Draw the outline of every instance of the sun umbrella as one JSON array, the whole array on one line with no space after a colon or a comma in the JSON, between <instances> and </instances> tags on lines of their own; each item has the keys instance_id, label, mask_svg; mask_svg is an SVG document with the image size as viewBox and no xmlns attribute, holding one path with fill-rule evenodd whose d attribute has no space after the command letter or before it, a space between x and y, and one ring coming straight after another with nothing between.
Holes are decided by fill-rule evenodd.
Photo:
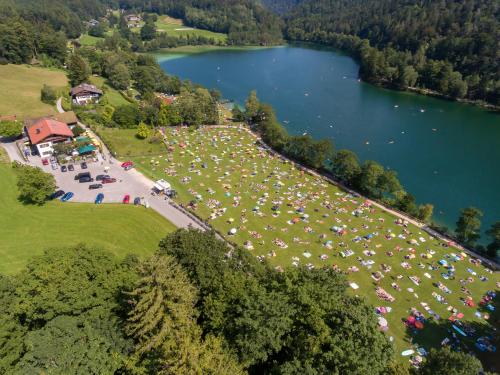
<instances>
[{"instance_id":1,"label":"sun umbrella","mask_svg":"<svg viewBox=\"0 0 500 375\"><path fill-rule=\"evenodd\" d=\"M237 230L236 228L231 228L229 232L229 234L233 235L236 234Z\"/></svg>"}]
</instances>

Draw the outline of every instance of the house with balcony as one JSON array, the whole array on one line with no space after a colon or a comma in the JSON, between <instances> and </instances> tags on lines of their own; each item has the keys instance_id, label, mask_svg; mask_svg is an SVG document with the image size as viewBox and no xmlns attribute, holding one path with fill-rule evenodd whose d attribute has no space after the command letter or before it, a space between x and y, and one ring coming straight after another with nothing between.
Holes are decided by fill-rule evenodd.
<instances>
[{"instance_id":1,"label":"house with balcony","mask_svg":"<svg viewBox=\"0 0 500 375\"><path fill-rule=\"evenodd\" d=\"M84 83L72 88L70 91L71 98L73 103L80 105L85 105L91 103L98 103L103 94L102 90L98 89L95 85Z\"/></svg>"}]
</instances>

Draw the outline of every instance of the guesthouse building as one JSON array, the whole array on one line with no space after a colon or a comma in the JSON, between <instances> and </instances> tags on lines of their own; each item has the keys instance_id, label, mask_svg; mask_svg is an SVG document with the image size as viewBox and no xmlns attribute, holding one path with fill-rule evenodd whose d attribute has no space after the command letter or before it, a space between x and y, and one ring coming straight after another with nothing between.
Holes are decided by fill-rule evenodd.
<instances>
[{"instance_id":1,"label":"guesthouse building","mask_svg":"<svg viewBox=\"0 0 500 375\"><path fill-rule=\"evenodd\" d=\"M52 118L41 118L31 124L32 125L25 126L25 131L30 141L31 145L37 148L38 154L42 157L47 157L52 155L54 151L54 145L58 143L70 142L74 136L73 133L67 124L56 120Z\"/></svg>"}]
</instances>

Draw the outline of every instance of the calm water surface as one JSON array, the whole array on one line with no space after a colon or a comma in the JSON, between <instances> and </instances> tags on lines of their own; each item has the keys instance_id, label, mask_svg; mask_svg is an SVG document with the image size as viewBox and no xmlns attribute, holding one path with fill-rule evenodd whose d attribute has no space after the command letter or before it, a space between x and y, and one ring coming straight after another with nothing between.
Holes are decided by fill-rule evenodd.
<instances>
[{"instance_id":1,"label":"calm water surface","mask_svg":"<svg viewBox=\"0 0 500 375\"><path fill-rule=\"evenodd\" d=\"M432 98L382 89L358 81L358 65L350 58L335 51L306 47L290 46L268 49L241 51L222 51L182 56L159 56L160 64L165 71L208 87L220 89L224 97L243 103L250 90L256 89L260 99L273 105L279 118L291 134L310 133L314 138L331 138L337 149L347 148L356 152L362 160L373 159L397 171L406 190L414 194L420 203L429 202L435 204L434 217L438 221L453 228L461 208L468 206L479 207L484 213L483 230L500 218L500 116L475 107Z\"/></svg>"}]
</instances>

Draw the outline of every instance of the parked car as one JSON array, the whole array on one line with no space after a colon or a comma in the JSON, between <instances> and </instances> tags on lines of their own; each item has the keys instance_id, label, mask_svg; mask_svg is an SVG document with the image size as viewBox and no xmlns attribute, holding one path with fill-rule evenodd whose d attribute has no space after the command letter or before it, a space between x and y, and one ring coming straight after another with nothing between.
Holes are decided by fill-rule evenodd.
<instances>
[{"instance_id":1,"label":"parked car","mask_svg":"<svg viewBox=\"0 0 500 375\"><path fill-rule=\"evenodd\" d=\"M95 204L101 204L104 198L104 194L103 193L99 193L96 197L95 202Z\"/></svg>"},{"instance_id":2,"label":"parked car","mask_svg":"<svg viewBox=\"0 0 500 375\"><path fill-rule=\"evenodd\" d=\"M49 198L52 199L56 199L61 197L66 193L62 190L57 190L57 191L52 194L51 194Z\"/></svg>"},{"instance_id":3,"label":"parked car","mask_svg":"<svg viewBox=\"0 0 500 375\"><path fill-rule=\"evenodd\" d=\"M51 163L51 167L53 171L54 170L58 169L58 165L55 163Z\"/></svg>"},{"instance_id":4,"label":"parked car","mask_svg":"<svg viewBox=\"0 0 500 375\"><path fill-rule=\"evenodd\" d=\"M126 171L127 171L133 168L134 167L133 164L130 164L124 167L125 172Z\"/></svg>"},{"instance_id":5,"label":"parked car","mask_svg":"<svg viewBox=\"0 0 500 375\"><path fill-rule=\"evenodd\" d=\"M84 177L80 177L79 182L80 183L84 183L93 182L94 180L94 179L88 176L82 176Z\"/></svg>"},{"instance_id":6,"label":"parked car","mask_svg":"<svg viewBox=\"0 0 500 375\"><path fill-rule=\"evenodd\" d=\"M103 187L103 185L101 184L92 184L90 185L89 186L89 190L99 189Z\"/></svg>"},{"instance_id":7,"label":"parked car","mask_svg":"<svg viewBox=\"0 0 500 375\"><path fill-rule=\"evenodd\" d=\"M42 159L42 164L45 165L45 166L49 164L49 160L47 158L43 158L45 159Z\"/></svg>"},{"instance_id":8,"label":"parked car","mask_svg":"<svg viewBox=\"0 0 500 375\"><path fill-rule=\"evenodd\" d=\"M124 168L131 165L133 166L133 162L131 161L126 161L122 163L121 166L123 168Z\"/></svg>"},{"instance_id":9,"label":"parked car","mask_svg":"<svg viewBox=\"0 0 500 375\"><path fill-rule=\"evenodd\" d=\"M97 181L104 180L102 179L112 178L108 175L97 175L95 179Z\"/></svg>"},{"instance_id":10,"label":"parked car","mask_svg":"<svg viewBox=\"0 0 500 375\"><path fill-rule=\"evenodd\" d=\"M74 180L78 180L83 177L89 177L90 179L91 175L90 172L83 172L76 174L74 178Z\"/></svg>"},{"instance_id":11,"label":"parked car","mask_svg":"<svg viewBox=\"0 0 500 375\"><path fill-rule=\"evenodd\" d=\"M68 171L74 171L74 165L73 164L69 164L68 167Z\"/></svg>"},{"instance_id":12,"label":"parked car","mask_svg":"<svg viewBox=\"0 0 500 375\"><path fill-rule=\"evenodd\" d=\"M66 202L70 200L74 195L74 193L72 192L68 192L66 193L62 196L60 200L63 202Z\"/></svg>"},{"instance_id":13,"label":"parked car","mask_svg":"<svg viewBox=\"0 0 500 375\"><path fill-rule=\"evenodd\" d=\"M104 184L112 183L116 182L116 178L106 178L102 180L101 183Z\"/></svg>"},{"instance_id":14,"label":"parked car","mask_svg":"<svg viewBox=\"0 0 500 375\"><path fill-rule=\"evenodd\" d=\"M87 169L88 167L86 163L87 162L83 162L80 164L82 170L83 169Z\"/></svg>"},{"instance_id":15,"label":"parked car","mask_svg":"<svg viewBox=\"0 0 500 375\"><path fill-rule=\"evenodd\" d=\"M134 205L139 205L141 202L141 198L139 197L134 198L134 202L133 200Z\"/></svg>"},{"instance_id":16,"label":"parked car","mask_svg":"<svg viewBox=\"0 0 500 375\"><path fill-rule=\"evenodd\" d=\"M68 169L66 165L62 165L64 166L61 166L61 172L66 172Z\"/></svg>"},{"instance_id":17,"label":"parked car","mask_svg":"<svg viewBox=\"0 0 500 375\"><path fill-rule=\"evenodd\" d=\"M128 204L130 201L130 195L126 194L128 195L125 195L122 201L123 204Z\"/></svg>"}]
</instances>

